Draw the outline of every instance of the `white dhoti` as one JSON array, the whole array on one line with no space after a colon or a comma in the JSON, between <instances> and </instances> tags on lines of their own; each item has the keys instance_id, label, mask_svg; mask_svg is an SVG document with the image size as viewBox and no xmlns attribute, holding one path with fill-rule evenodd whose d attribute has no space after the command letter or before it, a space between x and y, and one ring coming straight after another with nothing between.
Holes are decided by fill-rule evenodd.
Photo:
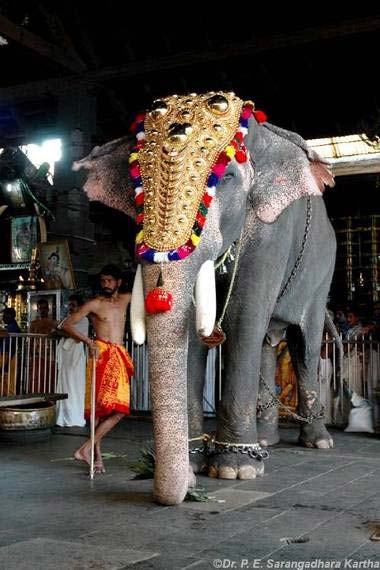
<instances>
[{"instance_id":1,"label":"white dhoti","mask_svg":"<svg viewBox=\"0 0 380 570\"><path fill-rule=\"evenodd\" d=\"M58 411L57 420L57 425L64 427L85 425L84 412L85 387L86 377L86 359L83 342L77 342L71 338L60 339L57 349L58 373L57 391L61 393L67 393L69 398L57 402Z\"/></svg>"}]
</instances>

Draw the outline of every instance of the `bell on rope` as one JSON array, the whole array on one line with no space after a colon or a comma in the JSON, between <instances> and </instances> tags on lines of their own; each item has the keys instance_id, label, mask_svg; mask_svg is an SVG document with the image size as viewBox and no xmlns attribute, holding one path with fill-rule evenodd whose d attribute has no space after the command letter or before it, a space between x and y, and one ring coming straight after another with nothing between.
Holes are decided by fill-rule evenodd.
<instances>
[{"instance_id":1,"label":"bell on rope","mask_svg":"<svg viewBox=\"0 0 380 570\"><path fill-rule=\"evenodd\" d=\"M162 273L160 269L160 272L156 288L149 292L145 300L145 305L147 313L152 314L160 313L170 311L172 307L173 302L173 298L171 293L163 288L163 282Z\"/></svg>"}]
</instances>

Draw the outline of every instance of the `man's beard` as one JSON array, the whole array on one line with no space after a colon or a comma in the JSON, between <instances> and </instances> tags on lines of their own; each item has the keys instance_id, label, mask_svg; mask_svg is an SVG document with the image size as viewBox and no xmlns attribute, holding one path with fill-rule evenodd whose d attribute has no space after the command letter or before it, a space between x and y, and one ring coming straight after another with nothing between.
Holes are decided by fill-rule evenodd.
<instances>
[{"instance_id":1,"label":"man's beard","mask_svg":"<svg viewBox=\"0 0 380 570\"><path fill-rule=\"evenodd\" d=\"M103 293L105 297L111 297L118 289L117 287L113 289L106 288L102 288L102 293Z\"/></svg>"}]
</instances>

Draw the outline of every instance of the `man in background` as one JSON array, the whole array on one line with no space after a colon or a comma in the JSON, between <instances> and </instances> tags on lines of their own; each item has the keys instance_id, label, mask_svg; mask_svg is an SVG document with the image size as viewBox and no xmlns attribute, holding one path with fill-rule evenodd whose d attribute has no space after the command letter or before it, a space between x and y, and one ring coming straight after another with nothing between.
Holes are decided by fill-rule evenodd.
<instances>
[{"instance_id":1,"label":"man in background","mask_svg":"<svg viewBox=\"0 0 380 570\"><path fill-rule=\"evenodd\" d=\"M42 297L37 301L38 318L30 322L29 332L36 334L49 334L57 327L57 322L49 317L49 308L48 301Z\"/></svg>"},{"instance_id":2,"label":"man in background","mask_svg":"<svg viewBox=\"0 0 380 570\"><path fill-rule=\"evenodd\" d=\"M55 386L55 352L54 347L51 342L47 337L30 337L28 350L29 366L29 374L28 393L54 392ZM39 317L31 322L29 328L30 333L41 335L48 335L52 333L57 325L57 321L49 317L49 305L47 299L40 297L37 302L37 308Z\"/></svg>"},{"instance_id":3,"label":"man in background","mask_svg":"<svg viewBox=\"0 0 380 570\"><path fill-rule=\"evenodd\" d=\"M9 338L9 333L17 333L21 332L16 320L16 311L12 308L6 307L3 312L3 321L6 326L6 331L0 331L0 371L3 370L3 373L0 378L0 396L10 396L16 394L16 364L15 360L16 344L16 339Z\"/></svg>"},{"instance_id":4,"label":"man in background","mask_svg":"<svg viewBox=\"0 0 380 570\"><path fill-rule=\"evenodd\" d=\"M58 370L57 391L60 393L67 393L69 398L57 402L58 411L57 420L57 425L64 427L78 426L82 428L85 424L84 411L85 387L86 379L86 358L84 343L71 337L60 338L57 349L57 358ZM70 315L76 314L83 305L83 299L78 295L73 294L69 298L68 306ZM88 336L89 328L89 322L86 316L74 325L77 331L84 336ZM62 325L58 325L58 330Z\"/></svg>"}]
</instances>

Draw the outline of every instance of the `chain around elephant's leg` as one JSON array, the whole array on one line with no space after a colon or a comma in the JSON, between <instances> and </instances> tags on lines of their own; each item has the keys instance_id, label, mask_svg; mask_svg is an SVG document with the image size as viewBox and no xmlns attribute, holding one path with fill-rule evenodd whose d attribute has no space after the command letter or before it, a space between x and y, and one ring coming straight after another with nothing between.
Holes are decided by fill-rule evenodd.
<instances>
[{"instance_id":1,"label":"chain around elephant's leg","mask_svg":"<svg viewBox=\"0 0 380 570\"><path fill-rule=\"evenodd\" d=\"M263 447L267 447L275 444L279 442L278 421L278 408L277 401L272 398L271 393L275 393L276 352L276 348L265 342L263 346L261 365L261 376L269 387L270 391L264 386L262 382L259 385L259 389L257 411L257 424L258 442Z\"/></svg>"},{"instance_id":2,"label":"chain around elephant's leg","mask_svg":"<svg viewBox=\"0 0 380 570\"><path fill-rule=\"evenodd\" d=\"M319 389L317 379L320 349L320 339L323 335L318 333L313 334L310 330L302 333L299 327L293 327L288 330L289 347L298 382L299 414L305 418L310 417L312 421L308 422L302 422L300 428L299 444L310 448L327 449L333 447L333 439L325 427L323 419L317 418L322 407L319 397Z\"/></svg>"}]
</instances>

